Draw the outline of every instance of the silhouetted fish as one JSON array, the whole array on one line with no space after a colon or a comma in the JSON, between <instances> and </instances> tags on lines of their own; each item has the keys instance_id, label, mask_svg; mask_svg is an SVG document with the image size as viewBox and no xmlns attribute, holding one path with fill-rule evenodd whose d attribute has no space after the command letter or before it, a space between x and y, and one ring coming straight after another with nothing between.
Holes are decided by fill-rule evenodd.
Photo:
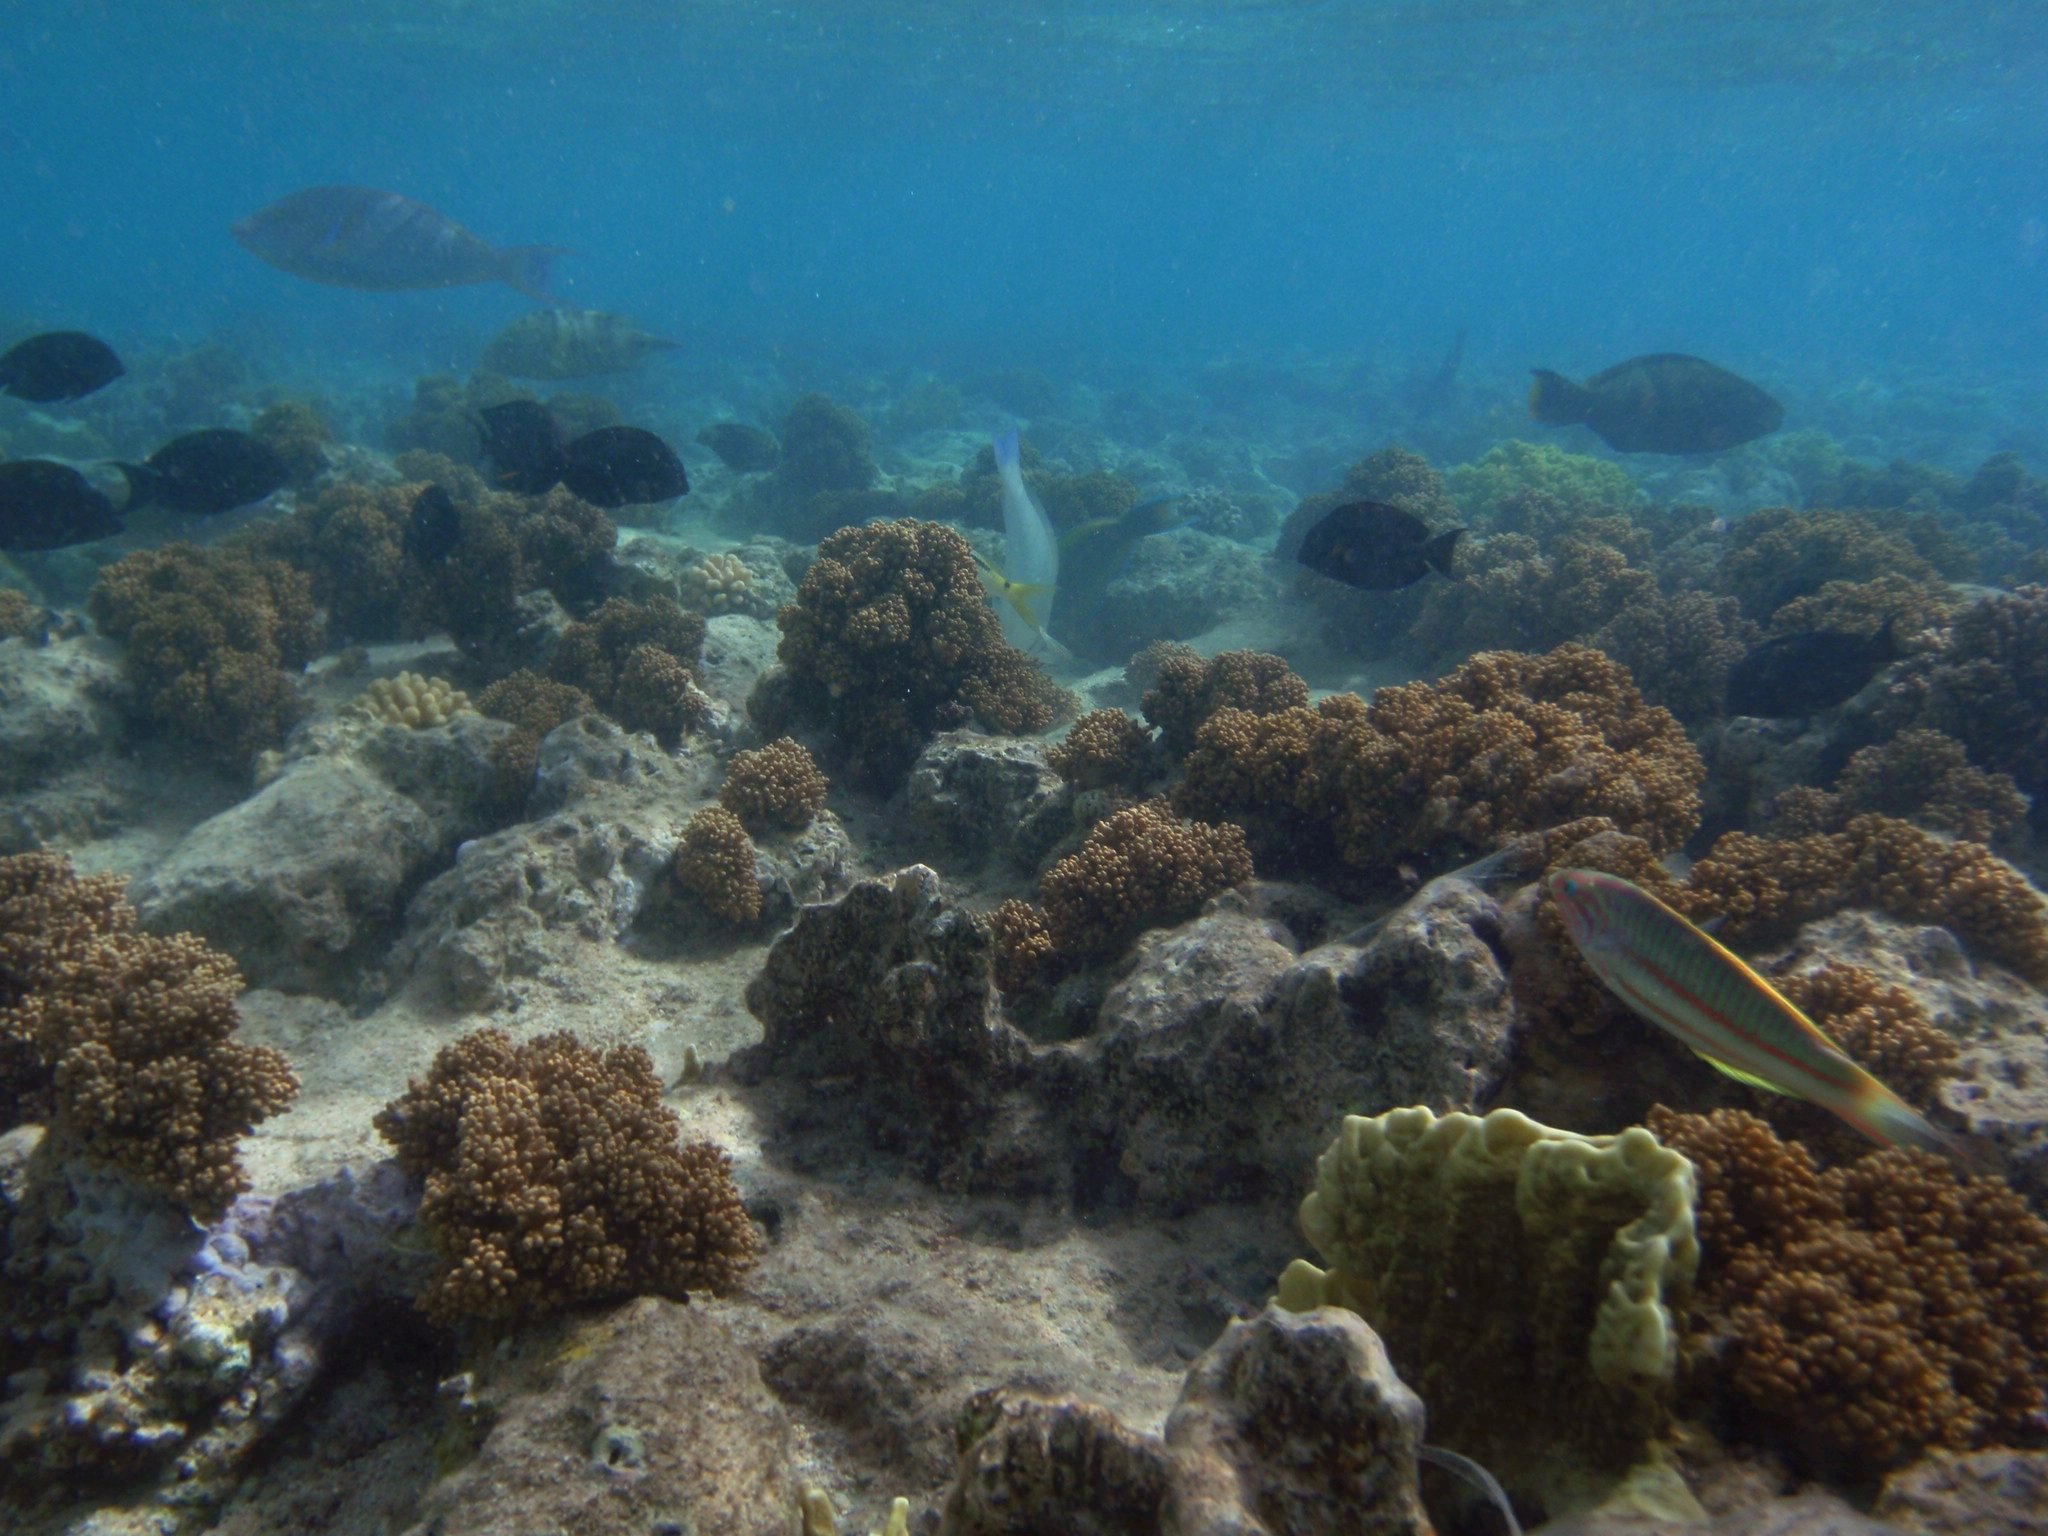
<instances>
[{"instance_id":1,"label":"silhouetted fish","mask_svg":"<svg viewBox=\"0 0 2048 1536\"><path fill-rule=\"evenodd\" d=\"M601 508L667 501L686 494L689 488L684 465L666 443L653 432L633 426L608 426L584 435L567 444L562 483L577 496Z\"/></svg>"},{"instance_id":2,"label":"silhouetted fish","mask_svg":"<svg viewBox=\"0 0 2048 1536\"><path fill-rule=\"evenodd\" d=\"M677 349L682 344L637 330L619 316L601 311L551 309L522 316L501 330L485 350L481 364L484 369L513 377L558 380L632 370L656 353Z\"/></svg>"},{"instance_id":3,"label":"silhouetted fish","mask_svg":"<svg viewBox=\"0 0 2048 1536\"><path fill-rule=\"evenodd\" d=\"M1585 424L1617 451L1669 454L1707 453L1727 449L1778 430L1783 420L1783 407L1763 389L1707 361L1679 354L1653 354L1632 359L1600 372L1580 386L1549 370L1537 369L1529 401L1532 418L1547 425Z\"/></svg>"},{"instance_id":4,"label":"silhouetted fish","mask_svg":"<svg viewBox=\"0 0 2048 1536\"><path fill-rule=\"evenodd\" d=\"M1856 696L1883 667L1901 656L1892 623L1873 635L1833 631L1814 631L1765 640L1730 670L1727 687L1727 713L1765 718L1786 718L1812 715Z\"/></svg>"},{"instance_id":5,"label":"silhouetted fish","mask_svg":"<svg viewBox=\"0 0 2048 1536\"><path fill-rule=\"evenodd\" d=\"M185 434L159 449L140 465L121 463L115 465L129 481L130 495L124 513L154 504L179 513L199 515L221 513L262 499L279 489L289 477L287 466L274 450L245 432L216 428Z\"/></svg>"},{"instance_id":6,"label":"silhouetted fish","mask_svg":"<svg viewBox=\"0 0 2048 1536\"><path fill-rule=\"evenodd\" d=\"M31 459L0 464L0 550L15 552L48 550L86 543L122 532L124 524L107 497L91 486L74 468L54 461Z\"/></svg>"},{"instance_id":7,"label":"silhouetted fish","mask_svg":"<svg viewBox=\"0 0 2048 1536\"><path fill-rule=\"evenodd\" d=\"M565 467L564 447L559 427L546 405L531 400L517 400L486 408L477 415L484 455L492 468L494 484L522 495L543 495L562 479Z\"/></svg>"},{"instance_id":8,"label":"silhouetted fish","mask_svg":"<svg viewBox=\"0 0 2048 1536\"><path fill-rule=\"evenodd\" d=\"M1433 534L1422 520L1398 508L1369 500L1337 506L1307 531L1297 556L1299 563L1327 577L1363 590L1386 591L1409 587L1433 570L1448 577L1455 547L1465 530L1456 528Z\"/></svg>"},{"instance_id":9,"label":"silhouetted fish","mask_svg":"<svg viewBox=\"0 0 2048 1536\"><path fill-rule=\"evenodd\" d=\"M405 552L413 561L423 567L432 568L446 559L460 541L462 528L460 511L446 489L438 483L430 483L417 495L408 518L403 541Z\"/></svg>"},{"instance_id":10,"label":"silhouetted fish","mask_svg":"<svg viewBox=\"0 0 2048 1536\"><path fill-rule=\"evenodd\" d=\"M707 425L697 434L696 441L709 449L728 467L738 472L751 473L773 470L780 462L780 450L776 439L764 430L738 422L720 422Z\"/></svg>"},{"instance_id":11,"label":"silhouetted fish","mask_svg":"<svg viewBox=\"0 0 2048 1536\"><path fill-rule=\"evenodd\" d=\"M499 281L545 304L557 302L547 291L549 263L561 248L545 246L496 247L427 205L393 193L359 187L327 186L298 191L234 224L232 233L243 246L275 267L302 279L349 288L377 291L432 289Z\"/></svg>"},{"instance_id":12,"label":"silhouetted fish","mask_svg":"<svg viewBox=\"0 0 2048 1536\"><path fill-rule=\"evenodd\" d=\"M93 393L121 376L125 370L110 346L87 334L74 331L58 331L33 336L0 355L0 392L37 404L73 400Z\"/></svg>"}]
</instances>

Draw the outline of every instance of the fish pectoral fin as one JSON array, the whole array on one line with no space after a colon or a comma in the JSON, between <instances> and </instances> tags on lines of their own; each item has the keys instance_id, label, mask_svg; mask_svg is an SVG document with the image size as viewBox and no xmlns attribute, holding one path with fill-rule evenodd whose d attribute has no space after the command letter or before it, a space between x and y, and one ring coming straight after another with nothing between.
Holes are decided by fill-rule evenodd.
<instances>
[{"instance_id":1,"label":"fish pectoral fin","mask_svg":"<svg viewBox=\"0 0 2048 1536\"><path fill-rule=\"evenodd\" d=\"M1787 1090L1759 1076L1745 1071L1704 1053L1697 1053L1709 1066L1731 1078L1748 1086L1770 1093L1783 1096L1789 1094Z\"/></svg>"}]
</instances>

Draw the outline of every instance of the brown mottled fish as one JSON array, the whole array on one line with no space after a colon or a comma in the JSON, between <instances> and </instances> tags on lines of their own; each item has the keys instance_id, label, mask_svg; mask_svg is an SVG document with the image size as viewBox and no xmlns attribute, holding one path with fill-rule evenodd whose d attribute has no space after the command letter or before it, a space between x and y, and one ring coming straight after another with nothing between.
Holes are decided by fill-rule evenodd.
<instances>
[{"instance_id":1,"label":"brown mottled fish","mask_svg":"<svg viewBox=\"0 0 2048 1536\"><path fill-rule=\"evenodd\" d=\"M1577 384L1552 371L1536 368L1530 398L1531 417L1547 425L1585 424L1616 451L1667 454L1697 454L1724 450L1776 431L1783 423L1783 407L1756 385L1708 361L1681 354L1653 354L1630 359Z\"/></svg>"},{"instance_id":2,"label":"brown mottled fish","mask_svg":"<svg viewBox=\"0 0 2048 1536\"><path fill-rule=\"evenodd\" d=\"M518 378L558 380L630 371L657 353L679 349L680 343L640 331L619 315L593 310L548 309L523 316L503 328L485 350L480 364L484 370Z\"/></svg>"}]
</instances>

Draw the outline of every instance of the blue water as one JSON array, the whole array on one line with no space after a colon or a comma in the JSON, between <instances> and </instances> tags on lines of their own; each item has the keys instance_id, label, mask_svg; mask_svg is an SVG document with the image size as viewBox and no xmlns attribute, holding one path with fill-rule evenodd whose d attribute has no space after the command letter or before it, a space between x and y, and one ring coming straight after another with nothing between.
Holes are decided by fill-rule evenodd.
<instances>
[{"instance_id":1,"label":"blue water","mask_svg":"<svg viewBox=\"0 0 2048 1536\"><path fill-rule=\"evenodd\" d=\"M804 357L808 366L1184 371L1225 355L1434 359L1464 326L1474 363L1587 371L1637 351L1702 352L1796 393L1857 379L1882 390L1940 378L2037 391L2048 373L2048 19L2038 3L1412 0L1401 3L1038 4L987 9L932 3L337 3L25 0L0 20L1 313L14 322L87 325L117 342L257 337L279 373L315 377L459 367L526 302L502 287L386 296L319 289L264 267L228 237L231 221L300 186L331 181L383 186L429 202L493 240L568 245L561 294L687 338L701 358Z\"/></svg>"}]
</instances>

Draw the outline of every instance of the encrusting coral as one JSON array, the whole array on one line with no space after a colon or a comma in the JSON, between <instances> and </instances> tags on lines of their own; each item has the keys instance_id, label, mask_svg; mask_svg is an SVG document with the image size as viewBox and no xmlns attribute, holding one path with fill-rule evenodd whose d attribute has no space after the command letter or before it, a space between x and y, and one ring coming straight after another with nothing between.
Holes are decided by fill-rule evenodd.
<instances>
[{"instance_id":1,"label":"encrusting coral","mask_svg":"<svg viewBox=\"0 0 2048 1536\"><path fill-rule=\"evenodd\" d=\"M746 925L759 919L764 903L756 868L756 849L739 816L723 806L709 806L695 813L687 824L675 852L672 870L678 885L699 897L714 914L735 924Z\"/></svg>"},{"instance_id":2,"label":"encrusting coral","mask_svg":"<svg viewBox=\"0 0 2048 1536\"><path fill-rule=\"evenodd\" d=\"M1120 709L1099 709L1080 716L1062 740L1046 751L1046 763L1068 783L1081 790L1112 788L1135 792L1151 773L1151 732Z\"/></svg>"},{"instance_id":3,"label":"encrusting coral","mask_svg":"<svg viewBox=\"0 0 2048 1536\"><path fill-rule=\"evenodd\" d=\"M944 718L971 712L993 731L1012 733L1042 730L1068 705L1067 697L1028 657L1009 645L987 600L970 544L955 530L931 523L907 520L841 529L825 539L793 602L780 610L780 651L793 711L830 728L845 751L850 775L867 785L891 789Z\"/></svg>"},{"instance_id":4,"label":"encrusting coral","mask_svg":"<svg viewBox=\"0 0 2048 1536\"><path fill-rule=\"evenodd\" d=\"M1382 688L1369 705L1349 694L1263 716L1224 708L1202 724L1173 801L1183 815L1244 825L1255 854L1277 866L1326 867L1336 858L1357 869L1389 871L1402 859L1484 851L1508 835L1581 817L1606 815L1662 852L1680 846L1697 823L1703 761L1669 711L1645 704L1625 668L1595 650L1569 644L1541 657L1509 652L1481 653L1436 683Z\"/></svg>"},{"instance_id":5,"label":"encrusting coral","mask_svg":"<svg viewBox=\"0 0 2048 1536\"><path fill-rule=\"evenodd\" d=\"M751 827L771 825L799 828L807 824L824 807L830 784L807 749L793 738L782 737L761 748L735 753L719 792L720 803Z\"/></svg>"},{"instance_id":6,"label":"encrusting coral","mask_svg":"<svg viewBox=\"0 0 2048 1536\"><path fill-rule=\"evenodd\" d=\"M420 730L444 725L459 714L476 712L466 692L455 688L447 679L427 677L407 671L394 678L374 679L350 708L370 719Z\"/></svg>"},{"instance_id":7,"label":"encrusting coral","mask_svg":"<svg viewBox=\"0 0 2048 1536\"><path fill-rule=\"evenodd\" d=\"M419 1219L445 1263L417 1300L436 1322L528 1322L583 1302L650 1293L681 1300L693 1289L729 1294L757 1260L763 1246L733 1184L728 1156L711 1142L678 1143L678 1118L661 1103L661 1084L644 1049L626 1046L594 1051L563 1031L517 1046L500 1030L474 1031L438 1054L429 1073L376 1115L375 1123L404 1170L425 1182Z\"/></svg>"},{"instance_id":8,"label":"encrusting coral","mask_svg":"<svg viewBox=\"0 0 2048 1536\"><path fill-rule=\"evenodd\" d=\"M1301 1206L1301 1226L1329 1269L1297 1260L1279 1280L1279 1305L1299 1312L1323 1303L1345 1306L1363 1316L1381 1337L1396 1368L1428 1407L1431 1439L1486 1465L1520 1501L1555 1517L1598 1502L1626 1481L1637 1499L1662 1498L1666 1516L1680 1515L1692 1502L1675 1475L1660 1466L1658 1442L1668 1427L1678 1363L1678 1327L1700 1255L1694 1232L1692 1171L1684 1158L1641 1128L1594 1138L1552 1129L1511 1110L1438 1116L1425 1108L1402 1108L1370 1118L1352 1115L1317 1164L1315 1188Z\"/></svg>"},{"instance_id":9,"label":"encrusting coral","mask_svg":"<svg viewBox=\"0 0 2048 1536\"><path fill-rule=\"evenodd\" d=\"M3 1128L26 1122L44 1123L61 1148L118 1172L203 1221L215 1221L249 1184L237 1155L240 1137L291 1103L299 1084L283 1055L235 1040L242 981L233 961L194 935L141 934L119 878L77 875L62 856L35 852L0 858L0 1105L6 1105Z\"/></svg>"},{"instance_id":10,"label":"encrusting coral","mask_svg":"<svg viewBox=\"0 0 2048 1536\"><path fill-rule=\"evenodd\" d=\"M302 708L291 673L299 671L319 650L323 630L306 576L277 560L179 543L132 553L102 570L87 603L99 630L120 643L145 719L166 732L210 746L233 761L278 742Z\"/></svg>"},{"instance_id":11,"label":"encrusting coral","mask_svg":"<svg viewBox=\"0 0 2048 1536\"><path fill-rule=\"evenodd\" d=\"M1795 1449L1817 1471L1853 1479L1871 1479L1934 1448L2039 1445L2048 1401L2048 1227L2007 1185L1992 1176L1962 1177L1928 1153L1887 1149L1821 1172L1801 1146L1781 1141L1761 1120L1734 1110L1687 1116L1659 1107L1648 1117L1651 1131L1691 1160L1698 1179L1697 1224L1702 1256L1695 1311L1686 1335L1688 1392L1706 1397L1741 1436Z\"/></svg>"}]
</instances>

